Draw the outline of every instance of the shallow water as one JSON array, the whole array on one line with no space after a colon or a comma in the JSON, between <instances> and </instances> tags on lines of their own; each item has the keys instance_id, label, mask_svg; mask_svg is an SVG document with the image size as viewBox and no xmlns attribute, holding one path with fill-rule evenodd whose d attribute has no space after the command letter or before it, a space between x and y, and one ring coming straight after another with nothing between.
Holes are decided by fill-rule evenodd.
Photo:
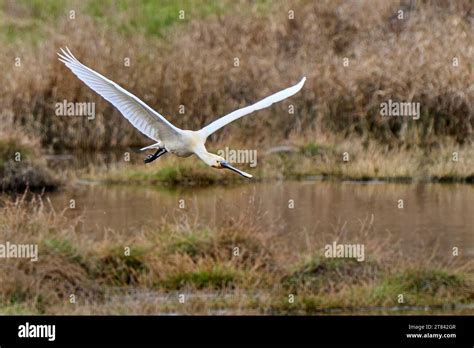
<instances>
[{"instance_id":1,"label":"shallow water","mask_svg":"<svg viewBox=\"0 0 474 348\"><path fill-rule=\"evenodd\" d=\"M165 294L154 291L140 289L120 288L110 289L110 301L124 304L140 306L144 302L164 305L165 303L172 304L176 302L178 296L183 295L189 300L197 299L204 300L228 300L234 297L242 298L249 297L258 301L261 295L257 290L253 293L232 293L232 291L224 293L216 292L206 292L192 293L180 291L169 292ZM335 308L321 309L317 314L336 315L351 315L355 314L362 315L404 315L408 314L427 315L427 314L434 315L448 314L467 315L474 313L474 304L459 304L455 305L419 306L414 305L408 306L388 306L384 307L380 306L344 308ZM233 313L226 310L209 310L207 314L216 315L227 315ZM169 312L158 312L159 315L179 315L179 313ZM278 312L274 313L270 310L266 310L265 314L279 314ZM303 310L298 314L305 314ZM295 315L299 311L295 309Z\"/></svg>"},{"instance_id":2,"label":"shallow water","mask_svg":"<svg viewBox=\"0 0 474 348\"><path fill-rule=\"evenodd\" d=\"M59 210L68 206L71 199L75 200L76 208L67 214L83 214L82 233L91 233L99 235L109 228L121 234L134 233L143 226L163 219L171 221L187 219L210 227L227 225L230 220L245 216L245 220L276 233L284 238L296 248L310 247L308 241L328 232L343 232L352 243L365 243L357 232L372 220L372 234L383 235L391 234L401 244L396 247L408 252L432 251L436 254L449 256L453 247L459 247L461 257L474 258L474 186L458 184L415 184L314 181L286 181L282 182L248 184L236 187L219 186L203 189L191 188L173 189L145 186L121 186L83 185L74 191L48 194L55 208ZM398 199L403 199L403 209L398 208ZM291 199L295 206L290 209Z\"/></svg>"}]
</instances>

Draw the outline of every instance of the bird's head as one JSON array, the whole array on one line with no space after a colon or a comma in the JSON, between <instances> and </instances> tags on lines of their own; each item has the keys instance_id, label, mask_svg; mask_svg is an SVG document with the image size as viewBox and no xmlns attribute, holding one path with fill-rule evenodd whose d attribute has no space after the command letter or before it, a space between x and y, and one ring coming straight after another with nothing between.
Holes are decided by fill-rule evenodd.
<instances>
[{"instance_id":1,"label":"bird's head","mask_svg":"<svg viewBox=\"0 0 474 348\"><path fill-rule=\"evenodd\" d=\"M207 154L203 156L201 155L199 156L205 163L214 168L221 169L225 169L223 168L229 169L247 178L252 178L252 175L242 171L232 166L228 163L227 163L223 157L214 154L208 153Z\"/></svg>"}]
</instances>

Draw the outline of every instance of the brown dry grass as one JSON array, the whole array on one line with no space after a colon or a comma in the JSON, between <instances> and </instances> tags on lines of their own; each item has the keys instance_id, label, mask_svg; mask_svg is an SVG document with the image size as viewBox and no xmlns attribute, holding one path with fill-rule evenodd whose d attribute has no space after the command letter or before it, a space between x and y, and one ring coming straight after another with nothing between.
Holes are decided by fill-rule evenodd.
<instances>
[{"instance_id":1,"label":"brown dry grass","mask_svg":"<svg viewBox=\"0 0 474 348\"><path fill-rule=\"evenodd\" d=\"M375 180L413 182L419 181L424 182L434 181L451 182L474 182L474 146L461 146L452 139L447 139L443 142L431 147L420 147L398 146L394 148L388 145L382 146L376 141L352 137L344 139L338 136L318 132L317 135L293 136L289 138L288 143L292 144L292 152L271 153L264 146L257 150L257 165L253 167L244 163L235 165L255 176L252 180L245 179L229 171L210 168L194 157L184 159L165 155L151 165L143 164L143 153L130 153L130 161L125 161L123 153L110 163L99 165L93 163L74 173L75 177L112 184L168 185L206 186L216 184L239 184L273 180L318 178L348 180ZM248 146L240 144L237 149L252 149ZM208 149L214 153L223 148L216 147ZM345 152L348 156L348 162L344 161Z\"/></svg>"},{"instance_id":2,"label":"brown dry grass","mask_svg":"<svg viewBox=\"0 0 474 348\"><path fill-rule=\"evenodd\" d=\"M465 259L443 259L433 253L436 245L420 247L421 253L406 255L391 236L374 230L370 217L361 221L359 234L348 239L343 225L334 230L307 237L305 247L298 248L290 247L271 229L263 230L247 223L244 215L236 221L230 221L227 228L215 230L192 223L163 221L142 227L131 236L125 236L109 231L105 234L79 233L77 228L81 218L67 219L63 212L55 212L48 202L36 197L31 201L25 195L13 201L2 200L0 219L0 239L12 243L39 243L39 260L31 263L28 259L4 259L0 264L0 313L117 314L185 313L189 314L230 313L246 314L253 313L314 313L341 310L347 312L376 307L388 308L396 305L401 310L412 311L424 306L454 311L473 301L473 264ZM325 243L354 243L354 239L365 244L365 261L324 258L323 253ZM404 293L404 304L397 303L397 295ZM295 304L287 302L290 293L296 296ZM179 294L186 294L186 303L179 303ZM76 295L76 303L70 303L70 294ZM239 254L235 255L235 247L239 247Z\"/></svg>"},{"instance_id":3,"label":"brown dry grass","mask_svg":"<svg viewBox=\"0 0 474 348\"><path fill-rule=\"evenodd\" d=\"M18 131L9 131L0 129L0 191L23 191L28 189L38 191L45 190L54 190L63 183L62 179L48 167L46 160L42 157L41 146L39 140L26 135Z\"/></svg>"},{"instance_id":4,"label":"brown dry grass","mask_svg":"<svg viewBox=\"0 0 474 348\"><path fill-rule=\"evenodd\" d=\"M473 34L473 14L471 1L418 1L413 8L405 7L405 20L394 19L395 12L405 4L397 1L297 1L288 3L275 3L262 10L244 1L231 13L196 20L169 31L165 41L137 33L131 38L83 14L74 21L60 19L54 26L44 29L49 34L34 45L18 43L7 44L0 56L0 64L5 67L0 88L1 122L22 127L40 136L44 145L60 150L67 148L96 149L145 144L144 140L112 107L79 81L56 60L55 53L61 46L68 45L80 60L130 90L179 126L190 129L199 128L219 116L296 82L303 74L308 77L306 87L295 97L227 127L211 138L213 142L219 141L275 145L291 136L310 134L315 130L324 133L356 134L376 139L386 144L430 145L438 142L441 136L451 136L459 142L471 143L472 137L474 91L472 87L474 47L469 39ZM421 102L421 120L382 119L378 114L379 104L389 99ZM54 115L54 104L63 100L96 102L97 118L93 121L60 118ZM9 3L9 10L3 15L13 22L18 14L13 3ZM22 67L14 68L11 57L22 57ZM124 67L123 57L131 57L131 68ZM295 115L287 114L290 103L296 107ZM460 67L452 67L453 56L459 58ZM183 116L177 112L181 103L187 108ZM233 67L234 57L240 57L240 68ZM342 60L346 57L350 59L350 67L343 67ZM295 11L295 20L288 20L289 9Z\"/></svg>"}]
</instances>

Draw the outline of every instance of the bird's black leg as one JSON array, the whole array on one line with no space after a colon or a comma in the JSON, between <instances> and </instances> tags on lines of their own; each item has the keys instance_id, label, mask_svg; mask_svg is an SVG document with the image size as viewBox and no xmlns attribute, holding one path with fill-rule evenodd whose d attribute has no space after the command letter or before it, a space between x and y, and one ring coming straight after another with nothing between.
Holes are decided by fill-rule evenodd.
<instances>
[{"instance_id":1,"label":"bird's black leg","mask_svg":"<svg viewBox=\"0 0 474 348\"><path fill-rule=\"evenodd\" d=\"M164 148L160 148L153 154L148 154L144 160L145 163L149 163L155 160L167 152L168 151Z\"/></svg>"}]
</instances>

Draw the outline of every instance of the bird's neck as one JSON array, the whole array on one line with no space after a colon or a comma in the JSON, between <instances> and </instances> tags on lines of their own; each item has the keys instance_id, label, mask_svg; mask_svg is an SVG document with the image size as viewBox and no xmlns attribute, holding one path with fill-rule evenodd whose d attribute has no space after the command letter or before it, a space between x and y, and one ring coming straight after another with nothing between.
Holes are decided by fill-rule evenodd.
<instances>
[{"instance_id":1,"label":"bird's neck","mask_svg":"<svg viewBox=\"0 0 474 348\"><path fill-rule=\"evenodd\" d=\"M214 160L213 155L206 150L204 146L201 148L199 148L194 151L195 155L208 165L211 166L213 165Z\"/></svg>"}]
</instances>

